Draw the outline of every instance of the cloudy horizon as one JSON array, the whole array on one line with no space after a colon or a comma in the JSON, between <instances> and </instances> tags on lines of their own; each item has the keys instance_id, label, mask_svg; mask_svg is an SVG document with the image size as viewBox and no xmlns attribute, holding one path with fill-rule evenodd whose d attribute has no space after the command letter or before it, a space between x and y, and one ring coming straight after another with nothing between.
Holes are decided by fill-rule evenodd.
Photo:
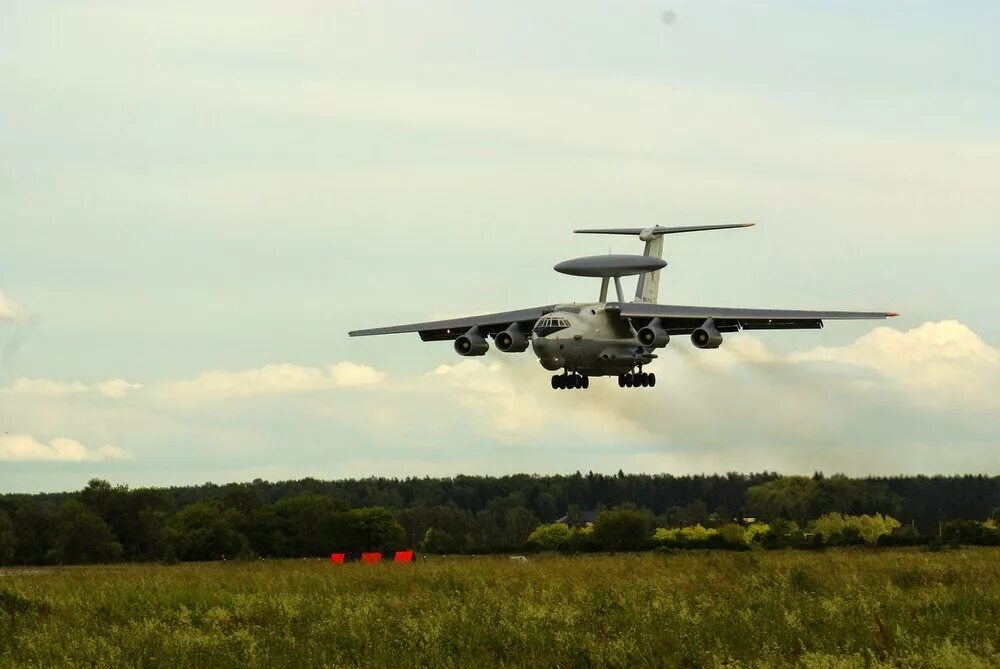
<instances>
[{"instance_id":1,"label":"cloudy horizon","mask_svg":"<svg viewBox=\"0 0 1000 669\"><path fill-rule=\"evenodd\" d=\"M601 472L966 473L1000 474L1000 317L996 310L1000 104L992 30L1000 8L979 2L952 8L917 2L900 9L854 2L823 8L776 2L763 7L698 3L548 4L530 9L478 3L176 3L169 8L114 2L40 4L14 0L0 31L0 493L77 489L94 476L134 486L316 477ZM635 240L573 236L573 228L755 222L755 228L670 238L660 300L677 304L900 311L888 322L830 322L821 331L736 334L717 351L696 351L681 337L659 353L656 389L621 391L613 379L596 381L588 392L557 393L531 354L460 359L447 343L421 343L415 335L348 339L348 329L596 298L595 283L550 272L561 259L607 251L638 252Z\"/></svg>"}]
</instances>

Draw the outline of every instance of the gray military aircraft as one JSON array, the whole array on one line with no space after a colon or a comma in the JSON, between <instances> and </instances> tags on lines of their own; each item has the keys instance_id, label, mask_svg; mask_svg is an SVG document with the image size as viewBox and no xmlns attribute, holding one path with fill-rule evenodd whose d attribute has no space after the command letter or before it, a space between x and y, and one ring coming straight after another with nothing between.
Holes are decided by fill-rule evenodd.
<instances>
[{"instance_id":1,"label":"gray military aircraft","mask_svg":"<svg viewBox=\"0 0 1000 669\"><path fill-rule=\"evenodd\" d=\"M814 311L704 307L657 304L659 276L666 263L662 258L664 235L692 232L749 227L755 224L672 227L587 229L575 233L638 236L645 244L644 255L604 255L579 258L556 264L554 270L564 274L602 279L598 302L549 305L483 315L352 331L348 336L362 336L417 332L423 341L454 340L454 350L461 356L482 356L489 350L488 336L502 353L524 352L530 344L544 369L563 373L551 376L552 389L586 389L592 376L617 376L619 387L653 387L656 382L655 374L643 371L657 356L655 350L667 346L672 336L687 335L698 349L717 349L723 344L723 334L749 330L822 329L824 320L884 319L898 315L892 312ZM638 276L634 300L627 303L620 280L625 276ZM618 301L608 301L609 286L613 280Z\"/></svg>"}]
</instances>

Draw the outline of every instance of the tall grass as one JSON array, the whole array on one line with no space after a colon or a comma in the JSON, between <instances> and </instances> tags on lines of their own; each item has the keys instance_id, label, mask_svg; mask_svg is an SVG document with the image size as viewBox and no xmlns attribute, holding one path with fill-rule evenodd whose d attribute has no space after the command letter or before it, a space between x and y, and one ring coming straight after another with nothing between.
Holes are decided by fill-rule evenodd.
<instances>
[{"instance_id":1,"label":"tall grass","mask_svg":"<svg viewBox=\"0 0 1000 669\"><path fill-rule=\"evenodd\" d=\"M970 549L938 553L903 550L866 551L639 554L611 556L539 557L522 564L499 558L434 558L411 565L331 565L316 560L304 561L60 568L41 572L12 570L0 575L0 663L4 666L234 666L300 667L331 666L549 666L845 666L1000 666L1000 549Z\"/></svg>"}]
</instances>

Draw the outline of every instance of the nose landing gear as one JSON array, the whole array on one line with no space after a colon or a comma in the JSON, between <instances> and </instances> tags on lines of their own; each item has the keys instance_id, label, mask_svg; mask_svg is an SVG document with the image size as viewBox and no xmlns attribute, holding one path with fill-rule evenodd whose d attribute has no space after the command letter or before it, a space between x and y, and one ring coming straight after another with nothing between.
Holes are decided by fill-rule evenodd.
<instances>
[{"instance_id":1,"label":"nose landing gear","mask_svg":"<svg viewBox=\"0 0 1000 669\"><path fill-rule=\"evenodd\" d=\"M577 374L564 374L562 375L554 375L551 379L551 384L553 389L585 389L589 388L589 377Z\"/></svg>"},{"instance_id":2,"label":"nose landing gear","mask_svg":"<svg viewBox=\"0 0 1000 669\"><path fill-rule=\"evenodd\" d=\"M619 375L618 382L620 387L654 387L656 383L656 378L654 373L646 373L641 371L636 373L630 373Z\"/></svg>"}]
</instances>

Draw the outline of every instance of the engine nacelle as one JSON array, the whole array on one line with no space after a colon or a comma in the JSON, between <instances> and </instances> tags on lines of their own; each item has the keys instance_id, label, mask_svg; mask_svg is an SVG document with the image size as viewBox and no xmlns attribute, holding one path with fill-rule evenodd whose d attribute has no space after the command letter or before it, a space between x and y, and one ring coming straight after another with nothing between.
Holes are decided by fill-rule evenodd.
<instances>
[{"instance_id":1,"label":"engine nacelle","mask_svg":"<svg viewBox=\"0 0 1000 669\"><path fill-rule=\"evenodd\" d=\"M691 336L691 341L697 348L704 349L716 349L720 347L723 341L722 334L715 328L714 321L712 318L706 320L704 324L693 332Z\"/></svg>"},{"instance_id":2,"label":"engine nacelle","mask_svg":"<svg viewBox=\"0 0 1000 669\"><path fill-rule=\"evenodd\" d=\"M670 340L670 335L662 328L659 318L652 320L648 325L640 329L637 334L637 338L642 345L647 347L660 348L666 346Z\"/></svg>"},{"instance_id":3,"label":"engine nacelle","mask_svg":"<svg viewBox=\"0 0 1000 669\"><path fill-rule=\"evenodd\" d=\"M460 355L465 357L478 356L483 356L489 350L489 344L479 331L478 327L473 327L467 332L456 339L454 343L454 349Z\"/></svg>"},{"instance_id":4,"label":"engine nacelle","mask_svg":"<svg viewBox=\"0 0 1000 669\"><path fill-rule=\"evenodd\" d=\"M525 351L529 344L529 340L521 330L514 324L505 330L497 334L494 339L495 344L498 350L507 353L516 353Z\"/></svg>"}]
</instances>

